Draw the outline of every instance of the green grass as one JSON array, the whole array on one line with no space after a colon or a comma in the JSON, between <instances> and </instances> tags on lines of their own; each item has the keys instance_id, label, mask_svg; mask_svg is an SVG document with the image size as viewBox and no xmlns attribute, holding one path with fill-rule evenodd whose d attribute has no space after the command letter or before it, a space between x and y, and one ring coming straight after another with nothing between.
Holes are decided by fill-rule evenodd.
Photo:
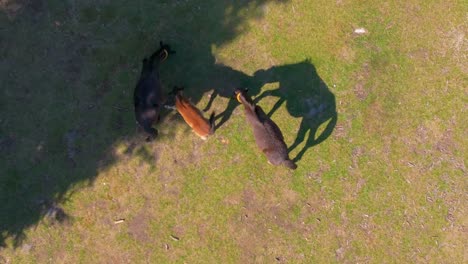
<instances>
[{"instance_id":1,"label":"green grass","mask_svg":"<svg viewBox=\"0 0 468 264\"><path fill-rule=\"evenodd\" d=\"M464 1L288 1L98 1L10 1L0 4L0 79L0 263L273 263L358 263L466 263L466 197L468 182L466 177L467 129L467 6ZM272 119L280 126L289 147L302 133L304 137L290 153L291 157L302 155L296 171L271 166L257 148L241 107L231 108L229 120L206 142L199 139L176 113L168 113L158 127L161 136L153 143L146 143L134 120L131 98L143 57L154 51L160 39L168 43L178 52L162 64L161 77L167 92L175 85L185 85L187 94L198 107L204 108L214 90L219 92L210 110L221 114L228 105L237 106L230 97L233 88L248 87L254 98L262 95L259 104L268 113L273 109ZM62 208L68 217L61 223L45 215L53 205ZM352 30L363 26L369 33L357 36Z\"/></svg>"}]
</instances>

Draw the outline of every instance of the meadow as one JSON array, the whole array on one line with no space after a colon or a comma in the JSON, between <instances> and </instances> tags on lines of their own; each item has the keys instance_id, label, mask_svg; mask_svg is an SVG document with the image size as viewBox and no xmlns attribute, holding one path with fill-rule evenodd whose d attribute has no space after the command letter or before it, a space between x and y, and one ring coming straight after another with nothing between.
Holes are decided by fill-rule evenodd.
<instances>
[{"instance_id":1,"label":"meadow","mask_svg":"<svg viewBox=\"0 0 468 264\"><path fill-rule=\"evenodd\" d=\"M0 263L467 263L468 183L465 163L467 159L468 5L464 0L359 1L355 0L209 0L205 1L41 0L0 0ZM157 49L161 39L176 51L161 66L161 77L166 93L175 85L185 85L185 93L207 116L214 110L218 116L216 133L206 141L199 139L175 111L166 110L158 126L159 137L149 144L135 122L132 97L143 59ZM235 88L246 88L281 129L297 169L270 166L257 147L240 105L232 96Z\"/></svg>"}]
</instances>

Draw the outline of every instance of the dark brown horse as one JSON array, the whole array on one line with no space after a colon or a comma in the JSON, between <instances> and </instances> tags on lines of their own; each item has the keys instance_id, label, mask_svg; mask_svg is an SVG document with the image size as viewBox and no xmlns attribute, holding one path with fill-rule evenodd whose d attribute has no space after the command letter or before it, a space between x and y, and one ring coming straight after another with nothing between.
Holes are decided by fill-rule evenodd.
<instances>
[{"instance_id":1,"label":"dark brown horse","mask_svg":"<svg viewBox=\"0 0 468 264\"><path fill-rule=\"evenodd\" d=\"M237 99L244 107L247 120L251 127L252 127L255 140L258 147L267 157L270 164L275 165L283 165L291 169L296 169L297 165L289 158L287 146L284 141L284 138L278 126L266 115L261 107L254 104L250 97L247 96L247 91L237 89L235 93Z\"/></svg>"}]
</instances>

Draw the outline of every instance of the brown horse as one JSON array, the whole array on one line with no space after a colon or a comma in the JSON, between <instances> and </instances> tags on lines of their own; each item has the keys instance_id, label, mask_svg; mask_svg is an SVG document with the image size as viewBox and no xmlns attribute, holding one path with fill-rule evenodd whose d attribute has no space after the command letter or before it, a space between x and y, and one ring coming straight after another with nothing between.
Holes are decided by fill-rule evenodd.
<instances>
[{"instance_id":1,"label":"brown horse","mask_svg":"<svg viewBox=\"0 0 468 264\"><path fill-rule=\"evenodd\" d=\"M175 106L177 110L182 116L185 121L193 130L196 134L204 140L206 140L208 136L214 134L215 128L214 118L215 116L215 112L211 113L209 120L204 117L199 109L190 102L190 100L184 97L181 92L183 88L174 87L173 93L175 94Z\"/></svg>"},{"instance_id":2,"label":"brown horse","mask_svg":"<svg viewBox=\"0 0 468 264\"><path fill-rule=\"evenodd\" d=\"M291 169L296 169L297 165L289 158L287 146L284 141L284 138L278 126L266 115L261 107L254 104L251 98L247 96L247 90L238 90L235 91L235 95L237 99L244 107L247 120L253 130L254 137L257 145L267 157L270 164L275 165L283 165Z\"/></svg>"}]
</instances>

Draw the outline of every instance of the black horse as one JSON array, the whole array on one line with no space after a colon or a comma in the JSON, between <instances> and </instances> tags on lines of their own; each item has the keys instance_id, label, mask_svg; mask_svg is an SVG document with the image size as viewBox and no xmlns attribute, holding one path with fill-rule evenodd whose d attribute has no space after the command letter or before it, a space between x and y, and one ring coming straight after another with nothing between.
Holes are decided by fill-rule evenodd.
<instances>
[{"instance_id":1,"label":"black horse","mask_svg":"<svg viewBox=\"0 0 468 264\"><path fill-rule=\"evenodd\" d=\"M151 126L156 123L160 120L160 113L164 103L165 103L165 97L163 96L162 87L159 74L159 64L166 59L170 53L174 53L169 46L160 41L160 48L151 55L150 58L144 58L140 78L134 91L134 98L135 116L138 123L149 135L147 141L154 139L158 135L158 131Z\"/></svg>"}]
</instances>

